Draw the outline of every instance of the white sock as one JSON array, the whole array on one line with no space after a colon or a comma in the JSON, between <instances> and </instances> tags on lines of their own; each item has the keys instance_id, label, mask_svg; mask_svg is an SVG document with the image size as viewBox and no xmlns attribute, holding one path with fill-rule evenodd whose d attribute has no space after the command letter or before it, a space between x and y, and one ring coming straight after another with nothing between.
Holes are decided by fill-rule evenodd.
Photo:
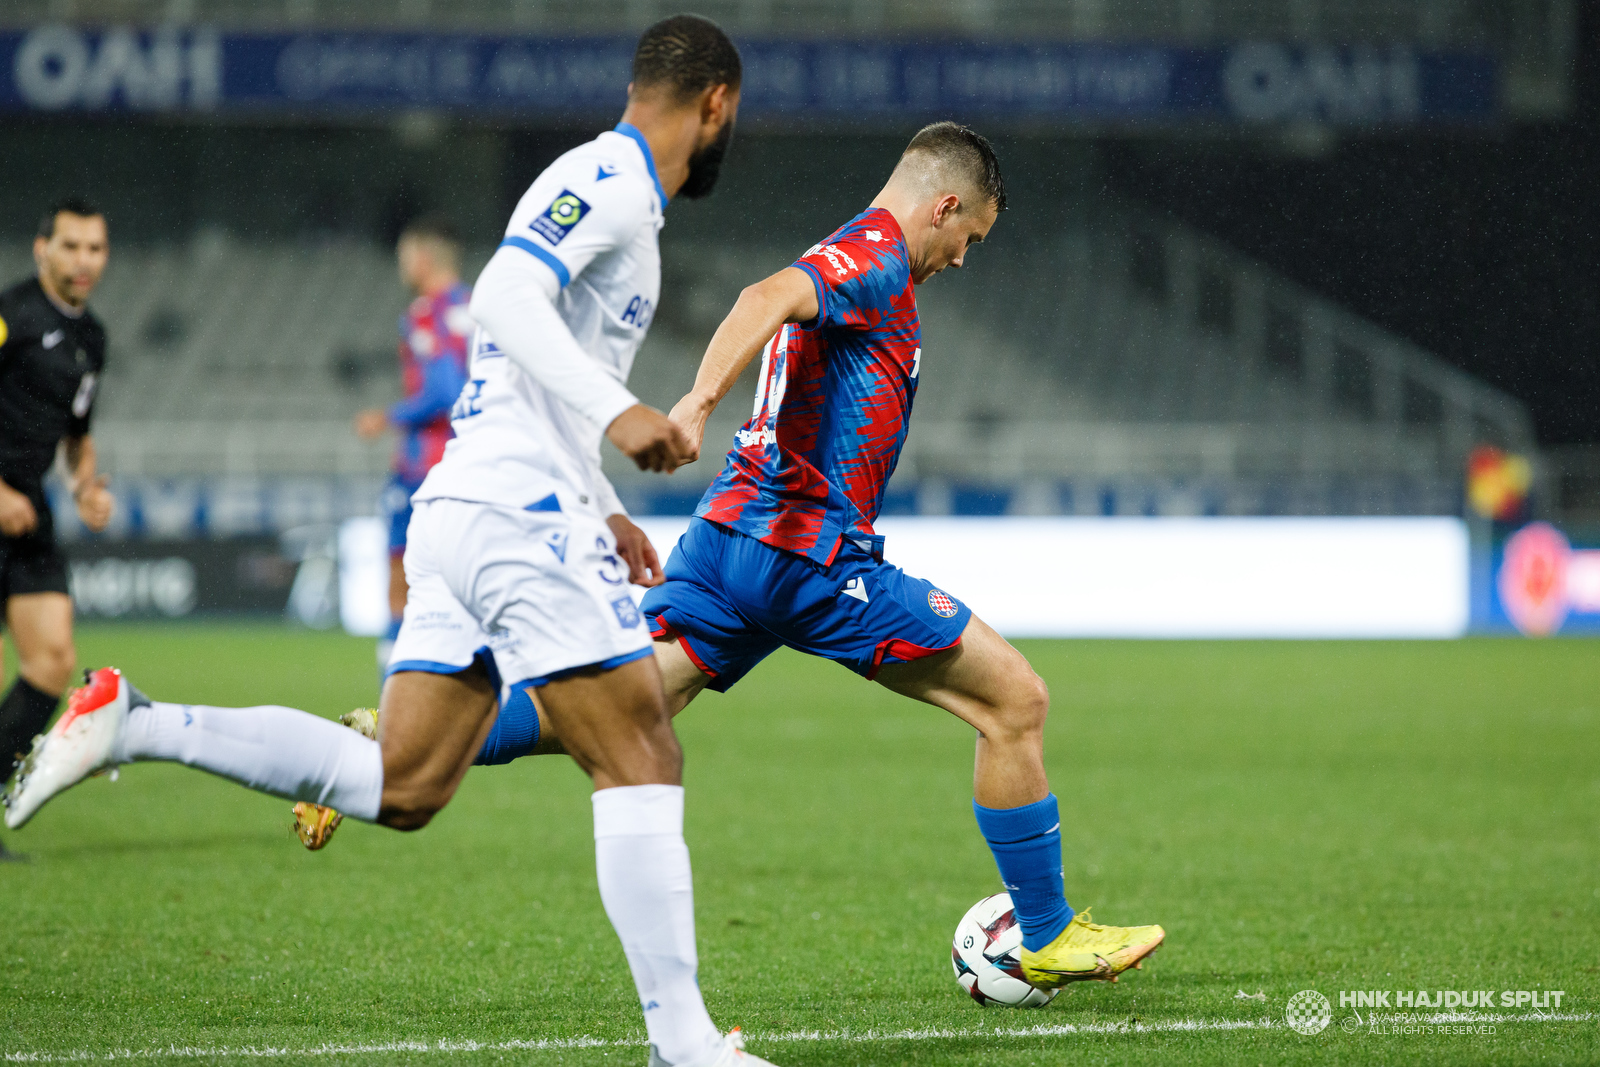
<instances>
[{"instance_id":1,"label":"white sock","mask_svg":"<svg viewBox=\"0 0 1600 1067\"><path fill-rule=\"evenodd\" d=\"M363 821L375 821L379 810L383 776L380 744L342 725L302 711L280 706L228 708L155 702L147 707L132 708L115 761L120 763L155 760L172 761L203 769L257 790L285 798L317 802Z\"/></svg>"},{"instance_id":2,"label":"white sock","mask_svg":"<svg viewBox=\"0 0 1600 1067\"><path fill-rule=\"evenodd\" d=\"M604 907L623 945L643 1007L649 1039L665 1062L682 1067L711 1063L721 1050L722 1036L709 1017L698 987L691 870L688 850L682 835L684 792L682 786L646 785L599 790L593 796L598 881Z\"/></svg>"}]
</instances>

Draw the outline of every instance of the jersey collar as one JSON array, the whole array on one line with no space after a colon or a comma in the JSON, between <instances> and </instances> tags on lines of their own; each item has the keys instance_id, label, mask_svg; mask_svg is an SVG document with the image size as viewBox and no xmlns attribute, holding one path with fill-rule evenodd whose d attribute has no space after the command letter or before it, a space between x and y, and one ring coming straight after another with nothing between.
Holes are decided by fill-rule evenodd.
<instances>
[{"instance_id":1,"label":"jersey collar","mask_svg":"<svg viewBox=\"0 0 1600 1067\"><path fill-rule=\"evenodd\" d=\"M657 190L663 210L668 203L668 199L660 182L654 162L651 149L643 134L632 124L621 122L613 130L635 140L641 151L649 174Z\"/></svg>"},{"instance_id":2,"label":"jersey collar","mask_svg":"<svg viewBox=\"0 0 1600 1067\"><path fill-rule=\"evenodd\" d=\"M909 256L909 250L903 231L893 213L886 208L879 207L870 209L859 217L859 224L865 224L869 218L880 228L892 231L893 238Z\"/></svg>"},{"instance_id":3,"label":"jersey collar","mask_svg":"<svg viewBox=\"0 0 1600 1067\"><path fill-rule=\"evenodd\" d=\"M75 308L61 301L48 290L36 276L35 281L41 293L52 307L63 316L69 319L76 320L82 318L88 306Z\"/></svg>"}]
</instances>

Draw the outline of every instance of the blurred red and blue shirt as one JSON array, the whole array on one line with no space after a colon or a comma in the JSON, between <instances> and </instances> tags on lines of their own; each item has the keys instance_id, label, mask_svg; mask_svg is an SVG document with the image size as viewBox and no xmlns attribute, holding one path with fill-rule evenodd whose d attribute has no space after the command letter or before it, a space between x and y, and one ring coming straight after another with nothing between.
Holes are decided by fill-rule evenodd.
<instances>
[{"instance_id":1,"label":"blurred red and blue shirt","mask_svg":"<svg viewBox=\"0 0 1600 1067\"><path fill-rule=\"evenodd\" d=\"M920 327L904 234L887 209L868 209L807 252L794 265L810 275L817 290L820 314L812 322L785 325L765 347L753 416L736 434L724 468L703 496L695 515L828 566L847 537L881 558L882 540L873 530L887 484L903 449L920 369Z\"/></svg>"},{"instance_id":2,"label":"blurred red and blue shirt","mask_svg":"<svg viewBox=\"0 0 1600 1067\"><path fill-rule=\"evenodd\" d=\"M399 319L399 354L404 398L387 409L390 422L402 431L395 455L396 478L414 489L441 458L453 434L449 417L450 409L467 381L468 347L474 326L467 309L472 290L459 282L438 294L417 297Z\"/></svg>"}]
</instances>

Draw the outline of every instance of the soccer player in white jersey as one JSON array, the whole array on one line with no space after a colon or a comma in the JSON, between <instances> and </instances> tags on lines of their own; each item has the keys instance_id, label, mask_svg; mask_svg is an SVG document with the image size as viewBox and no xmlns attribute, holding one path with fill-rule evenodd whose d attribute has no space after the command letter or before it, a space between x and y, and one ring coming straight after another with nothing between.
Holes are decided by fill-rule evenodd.
<instances>
[{"instance_id":1,"label":"soccer player in white jersey","mask_svg":"<svg viewBox=\"0 0 1600 1067\"><path fill-rule=\"evenodd\" d=\"M495 720L501 693L536 688L562 745L593 779L597 872L603 901L634 975L649 1034L651 1067L726 1067L766 1063L744 1052L738 1030L724 1037L713 1025L698 990L690 864L682 833L681 749L673 732L649 630L627 592L627 578L660 568L645 539L632 528L598 466L601 434L644 469L670 472L690 457L689 441L664 415L637 402L624 383L659 296L658 232L669 197L709 193L734 124L740 83L739 53L713 22L686 14L659 22L639 40L623 123L560 158L536 180L513 213L505 239L475 284L470 310L479 325L466 386L451 417L457 435L416 494L404 565L411 591L381 699L378 741L306 712L274 706L232 709L152 702L112 667L93 672L56 725L36 743L7 798L6 824L19 827L52 796L102 767L144 760L185 762L275 795L317 803L397 829L419 829L448 802Z\"/></svg>"}]
</instances>

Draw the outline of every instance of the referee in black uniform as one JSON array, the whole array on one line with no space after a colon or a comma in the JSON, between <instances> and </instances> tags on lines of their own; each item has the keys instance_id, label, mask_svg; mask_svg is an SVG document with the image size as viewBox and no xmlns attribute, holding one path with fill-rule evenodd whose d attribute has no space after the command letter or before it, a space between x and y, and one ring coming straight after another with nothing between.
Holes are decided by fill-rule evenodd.
<instances>
[{"instance_id":1,"label":"referee in black uniform","mask_svg":"<svg viewBox=\"0 0 1600 1067\"><path fill-rule=\"evenodd\" d=\"M85 200L76 197L59 200L43 215L33 247L37 275L0 293L0 598L4 604L4 622L19 661L18 678L0 703L0 775L6 777L51 720L76 664L66 560L55 542L52 517L43 490L44 479L63 444L70 487L81 520L92 530L105 529L115 506L103 476L97 476L95 448L88 429L104 364L107 335L86 304L108 260L108 230L103 214Z\"/></svg>"}]
</instances>

